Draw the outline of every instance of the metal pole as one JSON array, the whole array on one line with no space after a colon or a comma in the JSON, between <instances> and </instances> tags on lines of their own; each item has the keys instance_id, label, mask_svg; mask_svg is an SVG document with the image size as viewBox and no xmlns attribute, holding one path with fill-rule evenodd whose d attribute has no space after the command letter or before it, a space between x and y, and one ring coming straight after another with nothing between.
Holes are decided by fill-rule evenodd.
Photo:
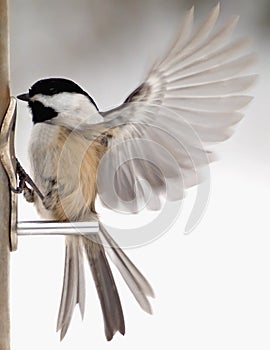
<instances>
[{"instance_id":1,"label":"metal pole","mask_svg":"<svg viewBox=\"0 0 270 350\"><path fill-rule=\"evenodd\" d=\"M0 164L0 350L10 350L10 325L9 302L9 294L10 244L9 240L10 214L10 193L8 179L1 163ZM0 125L1 125L9 104L10 95L9 90L9 61L8 38L8 23L7 0L0 0Z\"/></svg>"}]
</instances>

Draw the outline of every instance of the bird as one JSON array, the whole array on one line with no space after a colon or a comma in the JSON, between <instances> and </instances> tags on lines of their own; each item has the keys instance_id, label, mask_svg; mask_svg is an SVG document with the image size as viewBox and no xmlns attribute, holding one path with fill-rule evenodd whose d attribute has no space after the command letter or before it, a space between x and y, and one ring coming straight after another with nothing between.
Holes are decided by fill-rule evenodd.
<instances>
[{"instance_id":1,"label":"bird","mask_svg":"<svg viewBox=\"0 0 270 350\"><path fill-rule=\"evenodd\" d=\"M85 306L84 255L88 261L100 301L104 322L105 334L108 341L118 332L125 335L125 322L120 299L108 258L115 264L140 306L148 313L153 313L149 299L156 297L150 284L111 236L99 218L95 203L98 195L104 207L122 212L138 214L141 209L161 210L163 197L170 201L182 200L187 189L202 182L201 172L214 160L213 146L228 139L233 133L234 127L244 116L243 109L253 98L245 93L256 81L257 75L243 73L255 63L255 54L247 52L250 43L245 39L230 39L239 18L235 16L219 29L214 30L221 9L218 3L199 27L194 30L194 6L188 11L177 34L175 42L161 59L157 60L140 85L117 107L104 112L100 111L94 99L74 81L66 78L44 78L34 83L27 93L19 95L19 99L27 102L32 115L33 126L29 144L31 174L36 185L44 195L43 201L31 190L25 194L28 200L34 202L38 212L44 219L60 221L99 221L99 233L67 236L65 240L65 263L62 293L57 324L61 339L65 336L71 321L74 308L78 304L83 317ZM150 186L142 184L141 179Z\"/></svg>"}]
</instances>

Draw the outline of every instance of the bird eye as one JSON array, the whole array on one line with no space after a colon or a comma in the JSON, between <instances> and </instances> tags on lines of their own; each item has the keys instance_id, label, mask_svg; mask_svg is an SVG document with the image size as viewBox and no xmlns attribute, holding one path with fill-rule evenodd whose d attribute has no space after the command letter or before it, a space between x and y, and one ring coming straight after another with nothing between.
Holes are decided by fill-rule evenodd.
<instances>
[{"instance_id":1,"label":"bird eye","mask_svg":"<svg viewBox=\"0 0 270 350\"><path fill-rule=\"evenodd\" d=\"M55 87L51 87L50 89L49 87L49 91L52 95L53 94L57 93L57 89Z\"/></svg>"}]
</instances>

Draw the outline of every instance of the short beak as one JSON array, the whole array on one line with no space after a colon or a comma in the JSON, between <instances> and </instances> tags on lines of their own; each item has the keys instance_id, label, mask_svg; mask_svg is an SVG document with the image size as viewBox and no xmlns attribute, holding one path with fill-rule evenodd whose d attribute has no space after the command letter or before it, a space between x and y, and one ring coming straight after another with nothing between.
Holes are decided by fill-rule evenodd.
<instances>
[{"instance_id":1,"label":"short beak","mask_svg":"<svg viewBox=\"0 0 270 350\"><path fill-rule=\"evenodd\" d=\"M29 100L29 94L27 93L23 93L25 94L21 94L17 96L17 98L23 101L24 101L28 102Z\"/></svg>"}]
</instances>

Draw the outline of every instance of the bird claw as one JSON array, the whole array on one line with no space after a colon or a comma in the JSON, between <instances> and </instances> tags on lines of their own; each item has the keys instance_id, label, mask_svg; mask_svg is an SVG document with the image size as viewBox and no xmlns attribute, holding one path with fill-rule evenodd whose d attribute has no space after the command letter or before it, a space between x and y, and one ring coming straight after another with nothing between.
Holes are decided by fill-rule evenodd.
<instances>
[{"instance_id":1,"label":"bird claw","mask_svg":"<svg viewBox=\"0 0 270 350\"><path fill-rule=\"evenodd\" d=\"M25 185L25 187L23 189L23 195L27 202L32 203L34 202L34 191Z\"/></svg>"}]
</instances>

